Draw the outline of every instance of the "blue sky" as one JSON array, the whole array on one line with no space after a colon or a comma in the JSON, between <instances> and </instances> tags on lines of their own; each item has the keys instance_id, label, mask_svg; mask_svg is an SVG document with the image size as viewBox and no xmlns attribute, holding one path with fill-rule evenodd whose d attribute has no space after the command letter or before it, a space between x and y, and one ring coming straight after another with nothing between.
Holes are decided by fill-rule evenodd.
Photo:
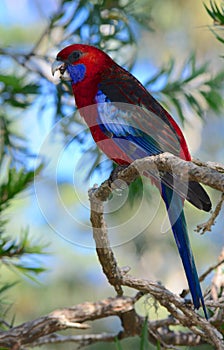
<instances>
[{"instance_id":1,"label":"blue sky","mask_svg":"<svg viewBox=\"0 0 224 350\"><path fill-rule=\"evenodd\" d=\"M56 11L57 7L57 0L46 0L48 1L42 0L33 1L27 0L17 0L19 1L11 0L2 0L0 3L0 23L6 25L23 25L30 24L44 19L42 18L48 18L52 11Z\"/></svg>"}]
</instances>

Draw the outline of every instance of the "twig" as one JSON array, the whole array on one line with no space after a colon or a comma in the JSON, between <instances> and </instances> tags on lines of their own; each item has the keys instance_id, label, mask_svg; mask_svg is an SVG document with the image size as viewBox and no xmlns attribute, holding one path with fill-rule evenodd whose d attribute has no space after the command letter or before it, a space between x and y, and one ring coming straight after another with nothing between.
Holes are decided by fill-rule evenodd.
<instances>
[{"instance_id":1,"label":"twig","mask_svg":"<svg viewBox=\"0 0 224 350\"><path fill-rule=\"evenodd\" d=\"M220 163L208 161L209 162L204 162L198 159L193 158L192 161L195 164L199 166L207 167L211 169L215 170L221 173L224 173L224 165Z\"/></svg>"},{"instance_id":2,"label":"twig","mask_svg":"<svg viewBox=\"0 0 224 350\"><path fill-rule=\"evenodd\" d=\"M217 268L224 263L223 249L222 251L218 258L218 263L215 264L211 266L199 277L199 281L202 282L204 281L207 276ZM180 296L183 298L187 296L186 295L189 293L189 289L185 289L181 292ZM210 305L209 302L208 305ZM207 305L207 302L206 303Z\"/></svg>"},{"instance_id":3,"label":"twig","mask_svg":"<svg viewBox=\"0 0 224 350\"><path fill-rule=\"evenodd\" d=\"M50 335L56 331L72 328L86 329L90 327L83 322L90 321L109 316L120 315L133 309L136 298L126 297L121 297L117 298L110 298L97 302L87 302L73 307L56 310L50 314L39 318L35 320L24 323L7 331L0 332L0 347L4 347L12 349L20 349L21 346L35 342L38 339L46 335Z\"/></svg>"},{"instance_id":4,"label":"twig","mask_svg":"<svg viewBox=\"0 0 224 350\"><path fill-rule=\"evenodd\" d=\"M219 296L219 295L221 291L223 295L221 296L224 296L223 292L224 282L223 265L224 267L224 248L223 248L221 253L218 258L219 262L217 265L217 270L212 282L211 293L213 300L217 301Z\"/></svg>"},{"instance_id":5,"label":"twig","mask_svg":"<svg viewBox=\"0 0 224 350\"><path fill-rule=\"evenodd\" d=\"M199 234L203 234L207 231L211 231L211 227L215 224L215 221L221 210L223 202L224 202L224 193L222 193L221 198L220 200L216 206L215 210L213 211L211 216L207 222L197 225L197 229L196 227L195 231L201 233Z\"/></svg>"},{"instance_id":6,"label":"twig","mask_svg":"<svg viewBox=\"0 0 224 350\"><path fill-rule=\"evenodd\" d=\"M210 267L201 275L199 279L201 283L208 275L209 274L217 268L224 263L223 250L222 253L219 257L218 259L219 261L218 263ZM220 260L220 256L222 255L222 260Z\"/></svg>"},{"instance_id":7,"label":"twig","mask_svg":"<svg viewBox=\"0 0 224 350\"><path fill-rule=\"evenodd\" d=\"M172 293L164 287L160 285L150 281L139 279L129 276L123 276L122 285L147 292L154 296L158 300L160 304L166 308L181 324L191 329L194 334L198 335L211 344L215 345L216 349L224 350L224 346L223 337L221 333L207 321L196 314L194 310L190 309L186 304L184 300L178 296Z\"/></svg>"},{"instance_id":8,"label":"twig","mask_svg":"<svg viewBox=\"0 0 224 350\"><path fill-rule=\"evenodd\" d=\"M78 343L80 347L85 346L92 344L96 342L114 342L116 337L119 335L115 333L113 334L104 333L96 334L71 335L65 336L66 335L61 335L53 333L53 334L43 337L40 338L36 341L32 343L32 347L45 345L46 344L53 344L64 343L69 342Z\"/></svg>"}]
</instances>

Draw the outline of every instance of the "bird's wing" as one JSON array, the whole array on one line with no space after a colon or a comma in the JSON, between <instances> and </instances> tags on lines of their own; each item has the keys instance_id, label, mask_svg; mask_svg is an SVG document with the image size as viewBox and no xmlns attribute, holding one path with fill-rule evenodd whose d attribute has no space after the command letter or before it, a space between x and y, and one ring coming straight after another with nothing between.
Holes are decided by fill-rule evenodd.
<instances>
[{"instance_id":1,"label":"bird's wing","mask_svg":"<svg viewBox=\"0 0 224 350\"><path fill-rule=\"evenodd\" d=\"M132 135L135 128L135 136L144 136L144 142L148 141L148 147L154 143L156 143L158 148L158 153L169 152L177 156L183 155L186 151L181 149L181 143L182 139L178 133L174 126L175 122L171 123L169 114L165 110L130 73L122 69L120 73L111 71L111 74L108 74L104 77L99 85L99 88L101 96L98 95L98 101L105 102L109 101L116 104L116 106L124 112L115 116L112 112L109 117L108 113L102 122L117 124L120 126L113 125L113 130L117 132L121 132L120 124L125 125L122 131L128 132L132 126ZM186 147L186 143L184 140L184 147ZM148 154L155 154L154 152Z\"/></svg>"},{"instance_id":2,"label":"bird's wing","mask_svg":"<svg viewBox=\"0 0 224 350\"><path fill-rule=\"evenodd\" d=\"M102 131L113 140L120 149L127 154L131 160L142 158L147 156L159 154L163 152L169 152L175 155L189 160L190 158L186 143L180 130L172 119L162 106L158 103L132 75L127 72L121 75L120 80L118 74L114 75L114 78L108 74L99 85L99 90L96 96L97 107L98 111L98 123ZM210 210L211 204L208 196L200 184L190 181L187 183L180 182L177 176L165 173L161 175L160 180L169 187L174 189L182 198L188 200L197 207L206 211Z\"/></svg>"}]
</instances>

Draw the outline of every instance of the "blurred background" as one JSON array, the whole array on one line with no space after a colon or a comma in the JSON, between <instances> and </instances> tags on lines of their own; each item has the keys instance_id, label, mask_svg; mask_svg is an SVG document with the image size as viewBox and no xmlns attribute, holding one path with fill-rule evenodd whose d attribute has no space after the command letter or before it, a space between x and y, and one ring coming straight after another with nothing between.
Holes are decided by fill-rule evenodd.
<instances>
[{"instance_id":1,"label":"blurred background","mask_svg":"<svg viewBox=\"0 0 224 350\"><path fill-rule=\"evenodd\" d=\"M85 125L75 110L75 104L68 85L51 76L51 64L59 50L71 43L89 43L100 47L109 53L115 60L133 73L171 113L183 130L193 157L206 161L223 162L224 130L223 105L223 45L216 39L209 26L213 23L205 8L204 3L210 6L209 2L189 0L90 1L22 0L1 0L0 8L1 71L0 75L2 140L1 145L1 169L0 182L4 185L21 178L19 171L30 175L31 183L24 191L22 187L10 199L9 204L2 206L2 248L12 252L1 259L1 285L19 282L7 291L7 299L2 295L2 310L8 310L8 320L15 318L16 324L48 313L57 308L69 306L86 301L92 301L114 295L114 291L108 284L96 256L89 217L88 189L96 183L101 184L109 175L113 165L97 151ZM179 293L188 286L172 235L167 226L165 209L156 190L147 181L139 182L117 194L106 205L108 227L113 248L120 266L130 266L132 275L159 281L174 293ZM209 218L209 214L201 212L186 203L186 214L190 236L199 274L203 273L210 265L215 264L224 242L222 211L211 231L202 236L194 231L196 226ZM153 319L158 317L153 299L138 302L138 312ZM95 330L116 331L120 329L120 323L115 318L94 323ZM123 341L123 349L137 349L138 339ZM214 208L221 195L208 188ZM202 285L204 291L212 278L211 273ZM103 343L88 347L92 349L105 349ZM16 177L9 177L10 168L15 168ZM22 241L25 247L23 255L18 252ZM115 349L114 344L106 344L107 348ZM38 169L36 175L32 176L33 169ZM127 290L127 294L133 295L133 290ZM158 313L165 316L162 309ZM6 245L10 241L11 247Z\"/></svg>"}]
</instances>

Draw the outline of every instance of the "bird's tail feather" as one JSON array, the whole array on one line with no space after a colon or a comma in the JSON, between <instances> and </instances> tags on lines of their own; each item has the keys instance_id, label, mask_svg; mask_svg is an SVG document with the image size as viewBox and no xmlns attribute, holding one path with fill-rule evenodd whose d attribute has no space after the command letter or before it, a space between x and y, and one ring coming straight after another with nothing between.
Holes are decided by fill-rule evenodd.
<instances>
[{"instance_id":1,"label":"bird's tail feather","mask_svg":"<svg viewBox=\"0 0 224 350\"><path fill-rule=\"evenodd\" d=\"M187 231L187 227L183 210L183 201L180 196L176 193L170 188L163 184L161 186L161 193L164 201L166 205L172 229L179 252L183 264L189 287L192 297L194 306L197 310L201 306L202 306L206 319L208 318L206 309L201 289L197 272L194 259L193 254L191 250L189 239Z\"/></svg>"}]
</instances>

